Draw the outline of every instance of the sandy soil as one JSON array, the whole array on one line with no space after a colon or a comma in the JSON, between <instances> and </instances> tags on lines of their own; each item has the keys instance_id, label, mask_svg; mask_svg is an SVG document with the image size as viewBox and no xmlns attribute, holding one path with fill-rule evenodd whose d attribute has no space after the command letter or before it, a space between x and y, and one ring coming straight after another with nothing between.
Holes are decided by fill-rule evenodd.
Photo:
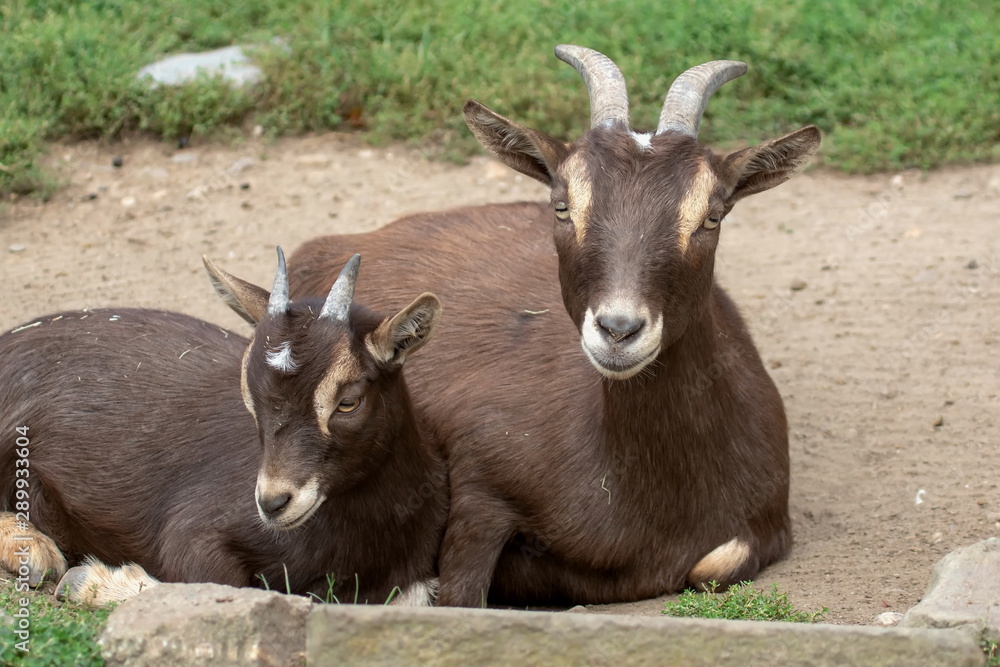
<instances>
[{"instance_id":1,"label":"sandy soil","mask_svg":"<svg viewBox=\"0 0 1000 667\"><path fill-rule=\"evenodd\" d=\"M791 503L797 543L791 558L764 571L758 583L777 582L801 609L829 608L828 622L867 624L884 610L904 611L921 597L932 565L949 550L1000 533L1000 165L922 173L916 172L850 178L817 170L741 203L726 221L718 261L720 277L744 311L788 408L793 471ZM275 243L290 251L309 238L323 233L368 231L405 213L462 205L548 197L542 186L484 158L462 167L426 162L407 149L372 150L349 136L333 134L266 144L251 140L240 147L198 146L178 152L163 144L135 142L108 148L89 144L53 146L51 161L68 182L46 205L24 200L0 203L0 284L4 284L0 330L56 310L121 305L176 309L246 333L241 320L214 298L199 258L205 252L235 274L267 286L273 277ZM657 614L661 600L591 610ZM114 155L124 158L122 168L111 167Z\"/></svg>"}]
</instances>

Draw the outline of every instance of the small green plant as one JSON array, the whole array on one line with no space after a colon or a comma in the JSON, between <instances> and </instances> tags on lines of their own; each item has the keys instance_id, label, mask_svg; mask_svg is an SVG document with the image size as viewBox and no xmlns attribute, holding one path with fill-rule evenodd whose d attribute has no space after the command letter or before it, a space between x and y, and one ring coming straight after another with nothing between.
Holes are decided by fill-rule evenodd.
<instances>
[{"instance_id":1,"label":"small green plant","mask_svg":"<svg viewBox=\"0 0 1000 667\"><path fill-rule=\"evenodd\" d=\"M984 638L980 642L980 646L987 658L987 667L1000 667L1000 643L993 640Z\"/></svg>"},{"instance_id":2,"label":"small green plant","mask_svg":"<svg viewBox=\"0 0 1000 667\"><path fill-rule=\"evenodd\" d=\"M663 614L678 617L692 617L736 620L778 621L812 623L820 621L828 609L810 613L796 610L788 600L787 594L778 591L777 584L773 584L769 592L761 591L753 587L751 582L743 582L729 588L725 593L716 593L718 585L714 581L709 583L709 592L684 591L676 601L666 603Z\"/></svg>"},{"instance_id":3,"label":"small green plant","mask_svg":"<svg viewBox=\"0 0 1000 667\"><path fill-rule=\"evenodd\" d=\"M113 608L112 606L94 610L68 603L57 606L49 595L39 592L17 592L15 581L0 582L0 607L10 616L0 627L0 665L75 666L104 665L96 639ZM28 636L27 641L15 634L21 619L12 615L19 613L22 608L27 610ZM22 607L19 601L23 598L29 602L28 606Z\"/></svg>"}]
</instances>

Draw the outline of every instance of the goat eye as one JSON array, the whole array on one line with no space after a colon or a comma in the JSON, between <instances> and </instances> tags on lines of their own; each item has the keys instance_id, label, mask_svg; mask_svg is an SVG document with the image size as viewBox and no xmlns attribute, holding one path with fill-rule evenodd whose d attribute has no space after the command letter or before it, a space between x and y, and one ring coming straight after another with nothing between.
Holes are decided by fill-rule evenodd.
<instances>
[{"instance_id":1,"label":"goat eye","mask_svg":"<svg viewBox=\"0 0 1000 667\"><path fill-rule=\"evenodd\" d=\"M557 218L561 220L565 220L569 219L570 215L568 206L565 201L558 201L555 205L555 213Z\"/></svg>"},{"instance_id":2,"label":"goat eye","mask_svg":"<svg viewBox=\"0 0 1000 667\"><path fill-rule=\"evenodd\" d=\"M710 230L714 229L718 227L722 220L722 215L709 215L703 223L703 227Z\"/></svg>"},{"instance_id":3,"label":"goat eye","mask_svg":"<svg viewBox=\"0 0 1000 667\"><path fill-rule=\"evenodd\" d=\"M340 401L336 408L336 411L342 413L352 413L360 407L362 400L355 398L347 398Z\"/></svg>"}]
</instances>

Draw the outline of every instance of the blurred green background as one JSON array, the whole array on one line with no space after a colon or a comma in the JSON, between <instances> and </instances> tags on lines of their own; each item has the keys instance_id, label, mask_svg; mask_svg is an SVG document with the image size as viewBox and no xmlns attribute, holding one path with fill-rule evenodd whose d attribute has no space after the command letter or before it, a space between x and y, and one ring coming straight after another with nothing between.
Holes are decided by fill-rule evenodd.
<instances>
[{"instance_id":1,"label":"blurred green background","mask_svg":"<svg viewBox=\"0 0 1000 667\"><path fill-rule=\"evenodd\" d=\"M1000 4L992 0L795 1L785 3L640 0L624 7L615 3L514 0L502 3L283 0L166 0L162 2L127 0L6 0L0 18L0 192L46 193L54 186L36 164L47 140L62 138L115 138L126 132L144 131L168 138L225 134L255 122L274 135L329 129L358 129L372 142L412 141L438 156L459 159L477 149L459 114L464 99L475 97L506 116L568 140L585 130L590 112L580 76L551 55L556 43L582 44L606 53L622 68L630 87L633 125L654 126L663 97L673 78L686 68L710 59L727 58L748 61L750 74L727 85L709 104L701 138L722 147L755 142L813 122L825 132L820 162L829 167L855 173L995 160L1000 156ZM154 90L134 77L140 68L171 52L209 49L238 43L264 45L253 52L267 80L250 91L236 91L208 78L181 89ZM268 46L278 37L285 47Z\"/></svg>"}]
</instances>

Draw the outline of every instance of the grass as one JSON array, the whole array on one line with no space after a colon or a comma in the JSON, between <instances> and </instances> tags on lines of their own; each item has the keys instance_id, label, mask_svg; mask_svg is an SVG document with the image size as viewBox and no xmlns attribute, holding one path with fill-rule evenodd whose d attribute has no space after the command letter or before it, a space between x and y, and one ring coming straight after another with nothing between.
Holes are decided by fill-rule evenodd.
<instances>
[{"instance_id":1,"label":"grass","mask_svg":"<svg viewBox=\"0 0 1000 667\"><path fill-rule=\"evenodd\" d=\"M38 166L47 141L59 138L115 138L137 130L170 139L258 123L274 135L335 128L364 130L370 142L414 141L440 156L461 158L476 148L460 117L461 103L470 96L525 124L568 139L579 134L590 117L580 77L551 55L555 43L585 44L609 54L621 66L630 85L634 124L653 125L669 82L686 67L714 58L739 58L751 64L750 74L726 86L709 107L702 138L724 146L756 141L814 122L824 131L823 163L836 169L858 172L996 160L1000 153L1000 15L1000 5L990 0L911 0L766 3L762 0L736 0L726 3L643 0L625 6L593 0L525 0L479 5L453 0L403 3L380 0L167 0L157 3L123 0L7 0L0 13L0 193L47 193L56 185ZM266 81L250 91L235 91L207 77L184 89L154 90L134 78L138 69L171 52L216 48L235 43L258 45L253 54L265 71Z\"/></svg>"},{"instance_id":2,"label":"grass","mask_svg":"<svg viewBox=\"0 0 1000 667\"><path fill-rule=\"evenodd\" d=\"M980 640L980 645L987 659L987 667L1000 667L1000 644L996 641L985 639Z\"/></svg>"},{"instance_id":3,"label":"grass","mask_svg":"<svg viewBox=\"0 0 1000 667\"><path fill-rule=\"evenodd\" d=\"M111 607L94 610L71 604L54 605L50 595L32 592L24 593L16 591L15 581L5 581L0 586L0 608L12 615L20 609L19 599L26 598L29 602L28 609L30 624L27 652L19 651L18 644L23 640L15 634L13 625L0 625L0 665L23 665L60 667L66 664L81 667L104 665L96 642L97 636L111 612Z\"/></svg>"},{"instance_id":4,"label":"grass","mask_svg":"<svg viewBox=\"0 0 1000 667\"><path fill-rule=\"evenodd\" d=\"M707 618L732 620L777 621L811 623L820 622L827 609L814 612L804 612L796 610L788 600L786 594L779 592L777 584L773 584L769 592L764 592L754 588L749 581L731 587L724 593L717 593L715 583L711 582L709 592L702 593L685 590L676 601L666 603L662 613L669 616Z\"/></svg>"}]
</instances>

